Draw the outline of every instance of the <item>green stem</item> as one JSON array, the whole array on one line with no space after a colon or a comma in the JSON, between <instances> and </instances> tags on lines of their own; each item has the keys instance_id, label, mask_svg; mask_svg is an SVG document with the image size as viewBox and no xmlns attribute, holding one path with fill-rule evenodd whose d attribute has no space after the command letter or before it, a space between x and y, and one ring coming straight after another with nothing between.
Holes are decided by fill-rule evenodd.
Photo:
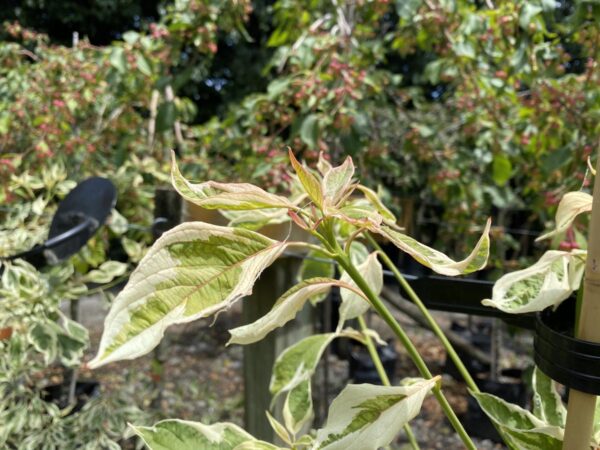
<instances>
[{"instance_id":1,"label":"green stem","mask_svg":"<svg viewBox=\"0 0 600 450\"><path fill-rule=\"evenodd\" d=\"M388 325L392 330L406 350L423 378L429 379L434 378L418 351L400 325L379 298L372 290L368 284L361 275L351 263L348 257L343 254L336 241L329 243L332 245L337 245L339 251L336 256L336 260L368 298L372 306ZM467 449L472 450L476 450L475 446L463 427L438 385L436 384L432 391L451 424L460 437Z\"/></svg>"},{"instance_id":2,"label":"green stem","mask_svg":"<svg viewBox=\"0 0 600 450\"><path fill-rule=\"evenodd\" d=\"M357 318L362 332L365 337L365 343L383 385L387 386L391 386L391 383L388 377L375 346L368 332L368 329L362 315ZM411 446L414 450L420 450L420 448L409 423L404 425L404 429Z\"/></svg>"},{"instance_id":3,"label":"green stem","mask_svg":"<svg viewBox=\"0 0 600 450\"><path fill-rule=\"evenodd\" d=\"M462 361L440 327L421 300L392 261L382 250L380 246L370 234L366 233L365 234L369 242L374 248L378 250L378 254L385 264L392 272L398 282L402 287L410 299L417 307L426 320L434 334L438 337L445 349L448 355L456 366L467 385L473 392L480 392L478 387Z\"/></svg>"}]
</instances>

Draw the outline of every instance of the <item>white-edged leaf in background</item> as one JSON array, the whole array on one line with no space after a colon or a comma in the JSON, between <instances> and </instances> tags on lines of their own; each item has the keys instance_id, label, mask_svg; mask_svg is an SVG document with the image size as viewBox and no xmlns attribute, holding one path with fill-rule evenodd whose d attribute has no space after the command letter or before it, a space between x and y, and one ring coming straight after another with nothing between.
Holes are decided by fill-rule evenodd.
<instances>
[{"instance_id":1,"label":"white-edged leaf in background","mask_svg":"<svg viewBox=\"0 0 600 450\"><path fill-rule=\"evenodd\" d=\"M125 263L111 260L103 263L96 269L89 271L83 278L84 283L91 282L101 284L109 283L116 278L123 275L127 271L128 265Z\"/></svg>"},{"instance_id":2,"label":"white-edged leaf in background","mask_svg":"<svg viewBox=\"0 0 600 450\"><path fill-rule=\"evenodd\" d=\"M292 320L310 298L317 296L321 296L329 291L333 285L346 289L351 289L360 297L358 289L342 281L328 278L312 278L299 283L288 290L279 298L269 312L251 324L246 325L230 330L231 337L229 344L235 343L240 344L250 344L258 341L264 338L268 333L277 328Z\"/></svg>"},{"instance_id":3,"label":"white-edged leaf in background","mask_svg":"<svg viewBox=\"0 0 600 450\"><path fill-rule=\"evenodd\" d=\"M205 209L242 210L249 210L275 208L296 208L291 202L284 197L269 193L258 187L247 183L221 183L212 181L196 184L188 182L180 172L173 153L173 159L171 173L173 186L183 198Z\"/></svg>"},{"instance_id":4,"label":"white-edged leaf in background","mask_svg":"<svg viewBox=\"0 0 600 450\"><path fill-rule=\"evenodd\" d=\"M342 304L340 304L338 329L341 329L345 321L353 319L366 312L370 308L370 303L365 299L363 295L359 295L353 291L343 289L341 292ZM377 253L373 251L364 262L356 267L356 268L376 295L379 295L383 287L383 269L377 257ZM341 277L341 281L354 286L358 288L348 274L344 272Z\"/></svg>"},{"instance_id":5,"label":"white-edged leaf in background","mask_svg":"<svg viewBox=\"0 0 600 450\"><path fill-rule=\"evenodd\" d=\"M356 385L348 385L332 402L325 427L317 431L317 438L313 449L334 450L375 450L390 444L404 425L418 414L425 397L438 381L437 377L430 380L422 380L408 386L378 386L366 384Z\"/></svg>"},{"instance_id":6,"label":"white-edged leaf in background","mask_svg":"<svg viewBox=\"0 0 600 450\"><path fill-rule=\"evenodd\" d=\"M252 230L258 230L267 225L274 225L289 222L290 220L287 209L261 209L257 210L223 210L219 212L229 220L228 226L245 228Z\"/></svg>"},{"instance_id":7,"label":"white-edged leaf in background","mask_svg":"<svg viewBox=\"0 0 600 450\"><path fill-rule=\"evenodd\" d=\"M548 238L565 231L570 227L578 215L582 213L591 211L593 198L592 195L582 192L576 191L578 192L570 192L564 195L560 201L556 212L555 219L556 224L555 229L537 238L536 241L539 241Z\"/></svg>"},{"instance_id":8,"label":"white-edged leaf in background","mask_svg":"<svg viewBox=\"0 0 600 450\"><path fill-rule=\"evenodd\" d=\"M228 307L234 302L251 293L255 281L265 268L272 264L284 250L286 245L249 230L222 227L199 222L188 222L169 230L158 239L131 275L128 283L115 299L107 316L98 354L90 363L91 369L113 361L134 358L145 354L157 345L168 326L178 323L184 323L208 316Z\"/></svg>"},{"instance_id":9,"label":"white-edged leaf in background","mask_svg":"<svg viewBox=\"0 0 600 450\"><path fill-rule=\"evenodd\" d=\"M205 425L201 423L174 419L160 421L151 427L129 425L133 430L143 441L150 450L233 450L242 443L255 440L251 435L233 423L217 423L213 425Z\"/></svg>"},{"instance_id":10,"label":"white-edged leaf in background","mask_svg":"<svg viewBox=\"0 0 600 450\"><path fill-rule=\"evenodd\" d=\"M546 375L536 366L533 373L532 378L533 397L532 401L533 405L533 414L540 419L550 425L560 426L564 428L566 420L567 412L557 388L557 383Z\"/></svg>"},{"instance_id":11,"label":"white-edged leaf in background","mask_svg":"<svg viewBox=\"0 0 600 450\"><path fill-rule=\"evenodd\" d=\"M489 233L491 225L491 221L489 218L483 232L475 247L466 259L459 261L454 261L445 254L427 246L404 234L388 226L383 226L371 230L374 232L380 234L388 239L399 248L410 255L417 261L423 265L442 275L453 276L470 273L482 269L486 266L489 254L490 241L489 237Z\"/></svg>"},{"instance_id":12,"label":"white-edged leaf in background","mask_svg":"<svg viewBox=\"0 0 600 450\"><path fill-rule=\"evenodd\" d=\"M475 393L471 392L481 408L500 431L504 434L508 435L512 442L514 450L561 450L564 430L561 427L550 425L536 417L528 411L516 405L511 404L499 398L487 393Z\"/></svg>"},{"instance_id":13,"label":"white-edged leaf in background","mask_svg":"<svg viewBox=\"0 0 600 450\"><path fill-rule=\"evenodd\" d=\"M540 311L550 306L556 306L571 295L571 293L579 288L584 273L586 252L581 250L575 250L571 252L552 250L546 252L535 264L525 269L509 273L498 279L493 288L492 298L481 301L483 305L494 307L508 313L523 313Z\"/></svg>"}]
</instances>

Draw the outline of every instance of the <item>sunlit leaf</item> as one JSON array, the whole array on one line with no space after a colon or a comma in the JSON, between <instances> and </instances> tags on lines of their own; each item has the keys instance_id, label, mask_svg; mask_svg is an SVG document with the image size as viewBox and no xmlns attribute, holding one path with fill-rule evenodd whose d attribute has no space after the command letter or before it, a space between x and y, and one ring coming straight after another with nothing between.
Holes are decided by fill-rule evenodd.
<instances>
[{"instance_id":1,"label":"sunlit leaf","mask_svg":"<svg viewBox=\"0 0 600 450\"><path fill-rule=\"evenodd\" d=\"M317 179L310 171L297 161L291 149L288 152L291 163L306 193L309 197L318 207L322 207L323 203L323 194L320 182Z\"/></svg>"},{"instance_id":2,"label":"sunlit leaf","mask_svg":"<svg viewBox=\"0 0 600 450\"><path fill-rule=\"evenodd\" d=\"M198 184L193 184L186 180L180 172L173 152L173 159L171 173L173 186L185 199L201 207L208 209L241 210L251 210L267 208L295 208L293 204L286 198L269 193L258 187L247 183L221 183L210 181Z\"/></svg>"},{"instance_id":3,"label":"sunlit leaf","mask_svg":"<svg viewBox=\"0 0 600 450\"><path fill-rule=\"evenodd\" d=\"M490 244L489 233L492 221L488 219L482 235L474 248L468 257L461 261L454 261L443 253L429 247L402 233L388 226L382 226L371 231L381 234L388 239L395 245L403 251L407 253L420 263L438 273L443 275L452 276L470 273L482 269L486 266L489 253L489 248Z\"/></svg>"},{"instance_id":4,"label":"sunlit leaf","mask_svg":"<svg viewBox=\"0 0 600 450\"><path fill-rule=\"evenodd\" d=\"M425 396L435 385L437 379L419 381L409 386L376 386L367 384L357 385L348 385L334 400L329 410L327 422L324 428L318 431L315 449L340 450L375 450L390 444L404 425L418 414Z\"/></svg>"},{"instance_id":5,"label":"sunlit leaf","mask_svg":"<svg viewBox=\"0 0 600 450\"><path fill-rule=\"evenodd\" d=\"M355 171L354 165L351 157L347 157L342 165L330 169L324 174L322 182L322 189L325 200L329 205L335 205L346 195L347 191L352 183L352 178Z\"/></svg>"},{"instance_id":6,"label":"sunlit leaf","mask_svg":"<svg viewBox=\"0 0 600 450\"><path fill-rule=\"evenodd\" d=\"M509 273L503 276L495 283L492 293L492 299L483 300L482 304L497 308L508 313L522 313L540 311L550 306L556 306L571 295L571 293L579 288L585 267L585 251L577 250L572 252L556 251L547 251L534 265L525 269Z\"/></svg>"},{"instance_id":7,"label":"sunlit leaf","mask_svg":"<svg viewBox=\"0 0 600 450\"><path fill-rule=\"evenodd\" d=\"M361 191L365 196L368 201L373 205L382 217L386 220L394 222L396 221L394 214L385 206L379 197L377 193L370 189L365 186L358 184L357 189Z\"/></svg>"},{"instance_id":8,"label":"sunlit leaf","mask_svg":"<svg viewBox=\"0 0 600 450\"><path fill-rule=\"evenodd\" d=\"M114 301L107 317L98 355L90 363L90 367L97 367L112 361L135 358L146 353L159 343L166 328L172 324L188 322L208 316L228 307L237 300L251 293L254 282L263 270L271 264L285 249L286 245L251 231L217 226L199 222L188 222L164 233L148 252L130 278L128 283Z\"/></svg>"}]
</instances>

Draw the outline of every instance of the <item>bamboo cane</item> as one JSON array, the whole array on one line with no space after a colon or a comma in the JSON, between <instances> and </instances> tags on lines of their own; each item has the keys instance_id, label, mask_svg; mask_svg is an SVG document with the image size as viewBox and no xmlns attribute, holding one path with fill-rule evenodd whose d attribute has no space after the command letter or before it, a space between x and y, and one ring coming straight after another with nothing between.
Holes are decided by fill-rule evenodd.
<instances>
[{"instance_id":1,"label":"bamboo cane","mask_svg":"<svg viewBox=\"0 0 600 450\"><path fill-rule=\"evenodd\" d=\"M585 272L583 297L579 317L579 325L575 335L581 339L593 342L600 342L600 285L600 181L596 179L594 185L592 211L588 236L588 251ZM563 446L563 450L589 450L592 433L596 399L595 395L587 394L570 388L567 419ZM600 176L600 147L597 165L597 177Z\"/></svg>"}]
</instances>

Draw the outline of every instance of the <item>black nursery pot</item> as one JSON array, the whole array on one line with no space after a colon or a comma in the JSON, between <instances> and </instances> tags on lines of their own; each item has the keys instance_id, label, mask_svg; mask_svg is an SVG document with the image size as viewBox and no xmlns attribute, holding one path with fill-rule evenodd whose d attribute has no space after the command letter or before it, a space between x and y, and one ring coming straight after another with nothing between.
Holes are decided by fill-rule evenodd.
<instances>
[{"instance_id":1,"label":"black nursery pot","mask_svg":"<svg viewBox=\"0 0 600 450\"><path fill-rule=\"evenodd\" d=\"M536 318L536 330L534 342L534 357L536 365L549 377L566 386L589 394L600 395L600 344L574 338L575 300L569 299L561 304L555 311L546 310L538 314Z\"/></svg>"},{"instance_id":2,"label":"black nursery pot","mask_svg":"<svg viewBox=\"0 0 600 450\"><path fill-rule=\"evenodd\" d=\"M362 345L355 345L350 352L348 360L349 362L349 377L357 384L365 383L376 384L382 384L381 380L367 348ZM397 357L397 353L391 344L386 346L378 346L377 351L385 371L390 380L394 379Z\"/></svg>"},{"instance_id":3,"label":"black nursery pot","mask_svg":"<svg viewBox=\"0 0 600 450\"><path fill-rule=\"evenodd\" d=\"M93 381L78 381L76 384L75 397L76 395L76 404L70 412L72 414L81 410L86 403L93 398L100 397L100 386L99 382ZM43 390L42 398L47 402L54 403L62 409L68 406L69 383L64 383L62 384L58 384L46 386Z\"/></svg>"}]
</instances>

